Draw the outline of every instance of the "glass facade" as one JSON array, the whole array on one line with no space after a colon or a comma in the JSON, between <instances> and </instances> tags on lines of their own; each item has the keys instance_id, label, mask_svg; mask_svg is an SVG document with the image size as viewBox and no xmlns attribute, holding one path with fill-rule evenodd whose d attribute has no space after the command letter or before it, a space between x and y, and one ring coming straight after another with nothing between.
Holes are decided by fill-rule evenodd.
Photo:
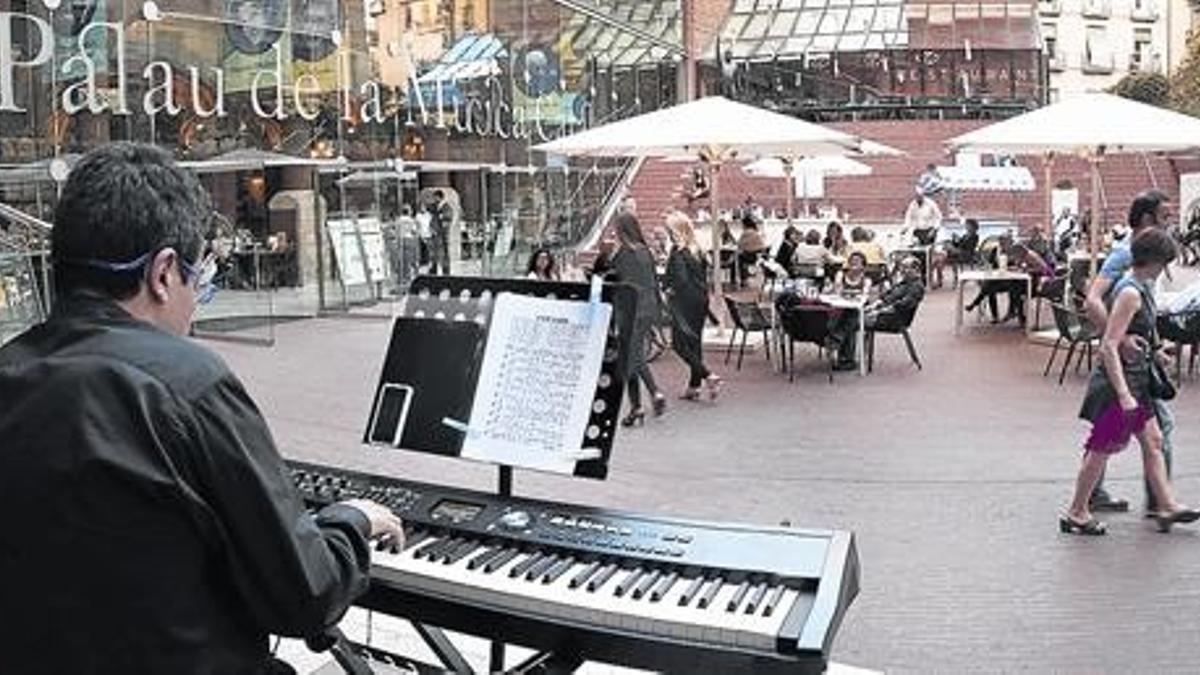
<instances>
[{"instance_id":1,"label":"glass facade","mask_svg":"<svg viewBox=\"0 0 1200 675\"><path fill-rule=\"evenodd\" d=\"M587 126L672 104L676 98L681 32L678 1L599 0L161 0L143 3L130 0L1 0L0 69L0 202L50 221L58 186L47 167L55 157L69 165L81 154L108 141L131 140L158 144L199 174L213 196L226 293L206 312L262 314L304 313L378 301L403 290L428 253L419 214L440 190L452 209L448 254L453 273L518 274L532 248L542 244L564 252L588 236L626 165L615 161L549 161L531 146Z\"/></svg>"},{"instance_id":2,"label":"glass facade","mask_svg":"<svg viewBox=\"0 0 1200 675\"><path fill-rule=\"evenodd\" d=\"M745 101L761 101L778 110L816 121L982 117L1004 117L1044 104L1048 93L1048 71L1038 30L1035 7L1031 1L973 2L958 0L737 0L707 58L718 66L707 71L707 88Z\"/></svg>"}]
</instances>

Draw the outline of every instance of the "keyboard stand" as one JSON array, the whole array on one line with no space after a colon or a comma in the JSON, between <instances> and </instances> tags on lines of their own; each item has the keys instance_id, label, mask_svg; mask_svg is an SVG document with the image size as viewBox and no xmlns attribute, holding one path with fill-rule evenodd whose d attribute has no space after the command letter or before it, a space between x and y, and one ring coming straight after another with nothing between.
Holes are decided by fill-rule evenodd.
<instances>
[{"instance_id":1,"label":"keyboard stand","mask_svg":"<svg viewBox=\"0 0 1200 675\"><path fill-rule=\"evenodd\" d=\"M471 675L474 671L461 653L445 635L442 629L413 621L411 624L426 644L448 670L459 675Z\"/></svg>"}]
</instances>

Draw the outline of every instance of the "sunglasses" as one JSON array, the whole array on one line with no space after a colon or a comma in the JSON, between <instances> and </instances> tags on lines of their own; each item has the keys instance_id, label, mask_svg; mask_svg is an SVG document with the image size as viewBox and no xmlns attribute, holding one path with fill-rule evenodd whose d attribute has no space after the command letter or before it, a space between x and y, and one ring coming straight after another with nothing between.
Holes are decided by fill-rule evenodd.
<instances>
[{"instance_id":1,"label":"sunglasses","mask_svg":"<svg viewBox=\"0 0 1200 675\"><path fill-rule=\"evenodd\" d=\"M177 257L184 283L192 287L197 304L207 304L212 300L218 289L214 282L218 267L214 253L209 253L196 264L190 264L181 257ZM64 261L70 264L80 265L114 273L142 272L153 258L157 251L150 251L128 262L115 262L92 259L73 259Z\"/></svg>"}]
</instances>

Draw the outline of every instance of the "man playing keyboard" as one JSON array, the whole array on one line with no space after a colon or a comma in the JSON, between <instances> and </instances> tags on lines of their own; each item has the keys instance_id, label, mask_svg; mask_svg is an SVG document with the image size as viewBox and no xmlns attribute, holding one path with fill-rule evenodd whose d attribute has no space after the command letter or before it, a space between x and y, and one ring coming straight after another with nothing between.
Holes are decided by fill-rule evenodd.
<instances>
[{"instance_id":1,"label":"man playing keyboard","mask_svg":"<svg viewBox=\"0 0 1200 675\"><path fill-rule=\"evenodd\" d=\"M0 349L0 507L8 522L0 531L0 671L18 673L260 673L272 667L267 635L314 636L336 623L367 582L370 538L402 539L401 523L389 510L365 500L333 504L311 517L292 486L265 422L240 382L219 358L185 338L197 303L208 297L214 262L202 253L211 210L197 178L175 167L166 153L148 146L116 143L89 154L72 171L57 208L51 254L57 298L51 318Z\"/></svg>"}]
</instances>

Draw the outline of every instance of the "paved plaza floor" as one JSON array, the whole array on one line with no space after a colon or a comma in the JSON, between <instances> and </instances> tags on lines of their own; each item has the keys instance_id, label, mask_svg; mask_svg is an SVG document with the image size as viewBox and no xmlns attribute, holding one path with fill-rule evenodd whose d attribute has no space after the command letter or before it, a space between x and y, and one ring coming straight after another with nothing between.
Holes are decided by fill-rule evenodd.
<instances>
[{"instance_id":1,"label":"paved plaza floor","mask_svg":"<svg viewBox=\"0 0 1200 675\"><path fill-rule=\"evenodd\" d=\"M1059 535L1055 517L1069 496L1085 426L1075 419L1086 376L1069 376L1063 387L1041 374L1050 349L1029 342L1016 329L992 328L969 318L961 338L953 335L954 293L934 291L919 310L914 336L926 368L911 367L900 338L881 335L873 375L841 373L829 384L812 348L798 347L797 362L805 371L792 384L759 354L749 355L740 372L709 355L727 384L717 404L676 402L685 374L673 355L654 363L655 375L673 396L666 416L618 433L609 479L600 483L518 472L516 492L547 499L698 518L853 530L860 548L863 587L834 644L835 661L887 672L1196 672L1195 617L1200 608L1200 527L1182 527L1164 537L1141 517L1140 461L1135 450L1118 455L1110 469L1110 487L1133 502L1134 512L1109 519L1110 535L1096 540ZM279 326L274 349L219 342L208 343L231 363L262 407L286 456L483 489L494 486L491 468L450 460L363 448L359 442L391 325L378 319L339 318L302 321ZM1200 505L1200 381L1186 381L1176 402L1176 485L1183 501Z\"/></svg>"}]
</instances>

